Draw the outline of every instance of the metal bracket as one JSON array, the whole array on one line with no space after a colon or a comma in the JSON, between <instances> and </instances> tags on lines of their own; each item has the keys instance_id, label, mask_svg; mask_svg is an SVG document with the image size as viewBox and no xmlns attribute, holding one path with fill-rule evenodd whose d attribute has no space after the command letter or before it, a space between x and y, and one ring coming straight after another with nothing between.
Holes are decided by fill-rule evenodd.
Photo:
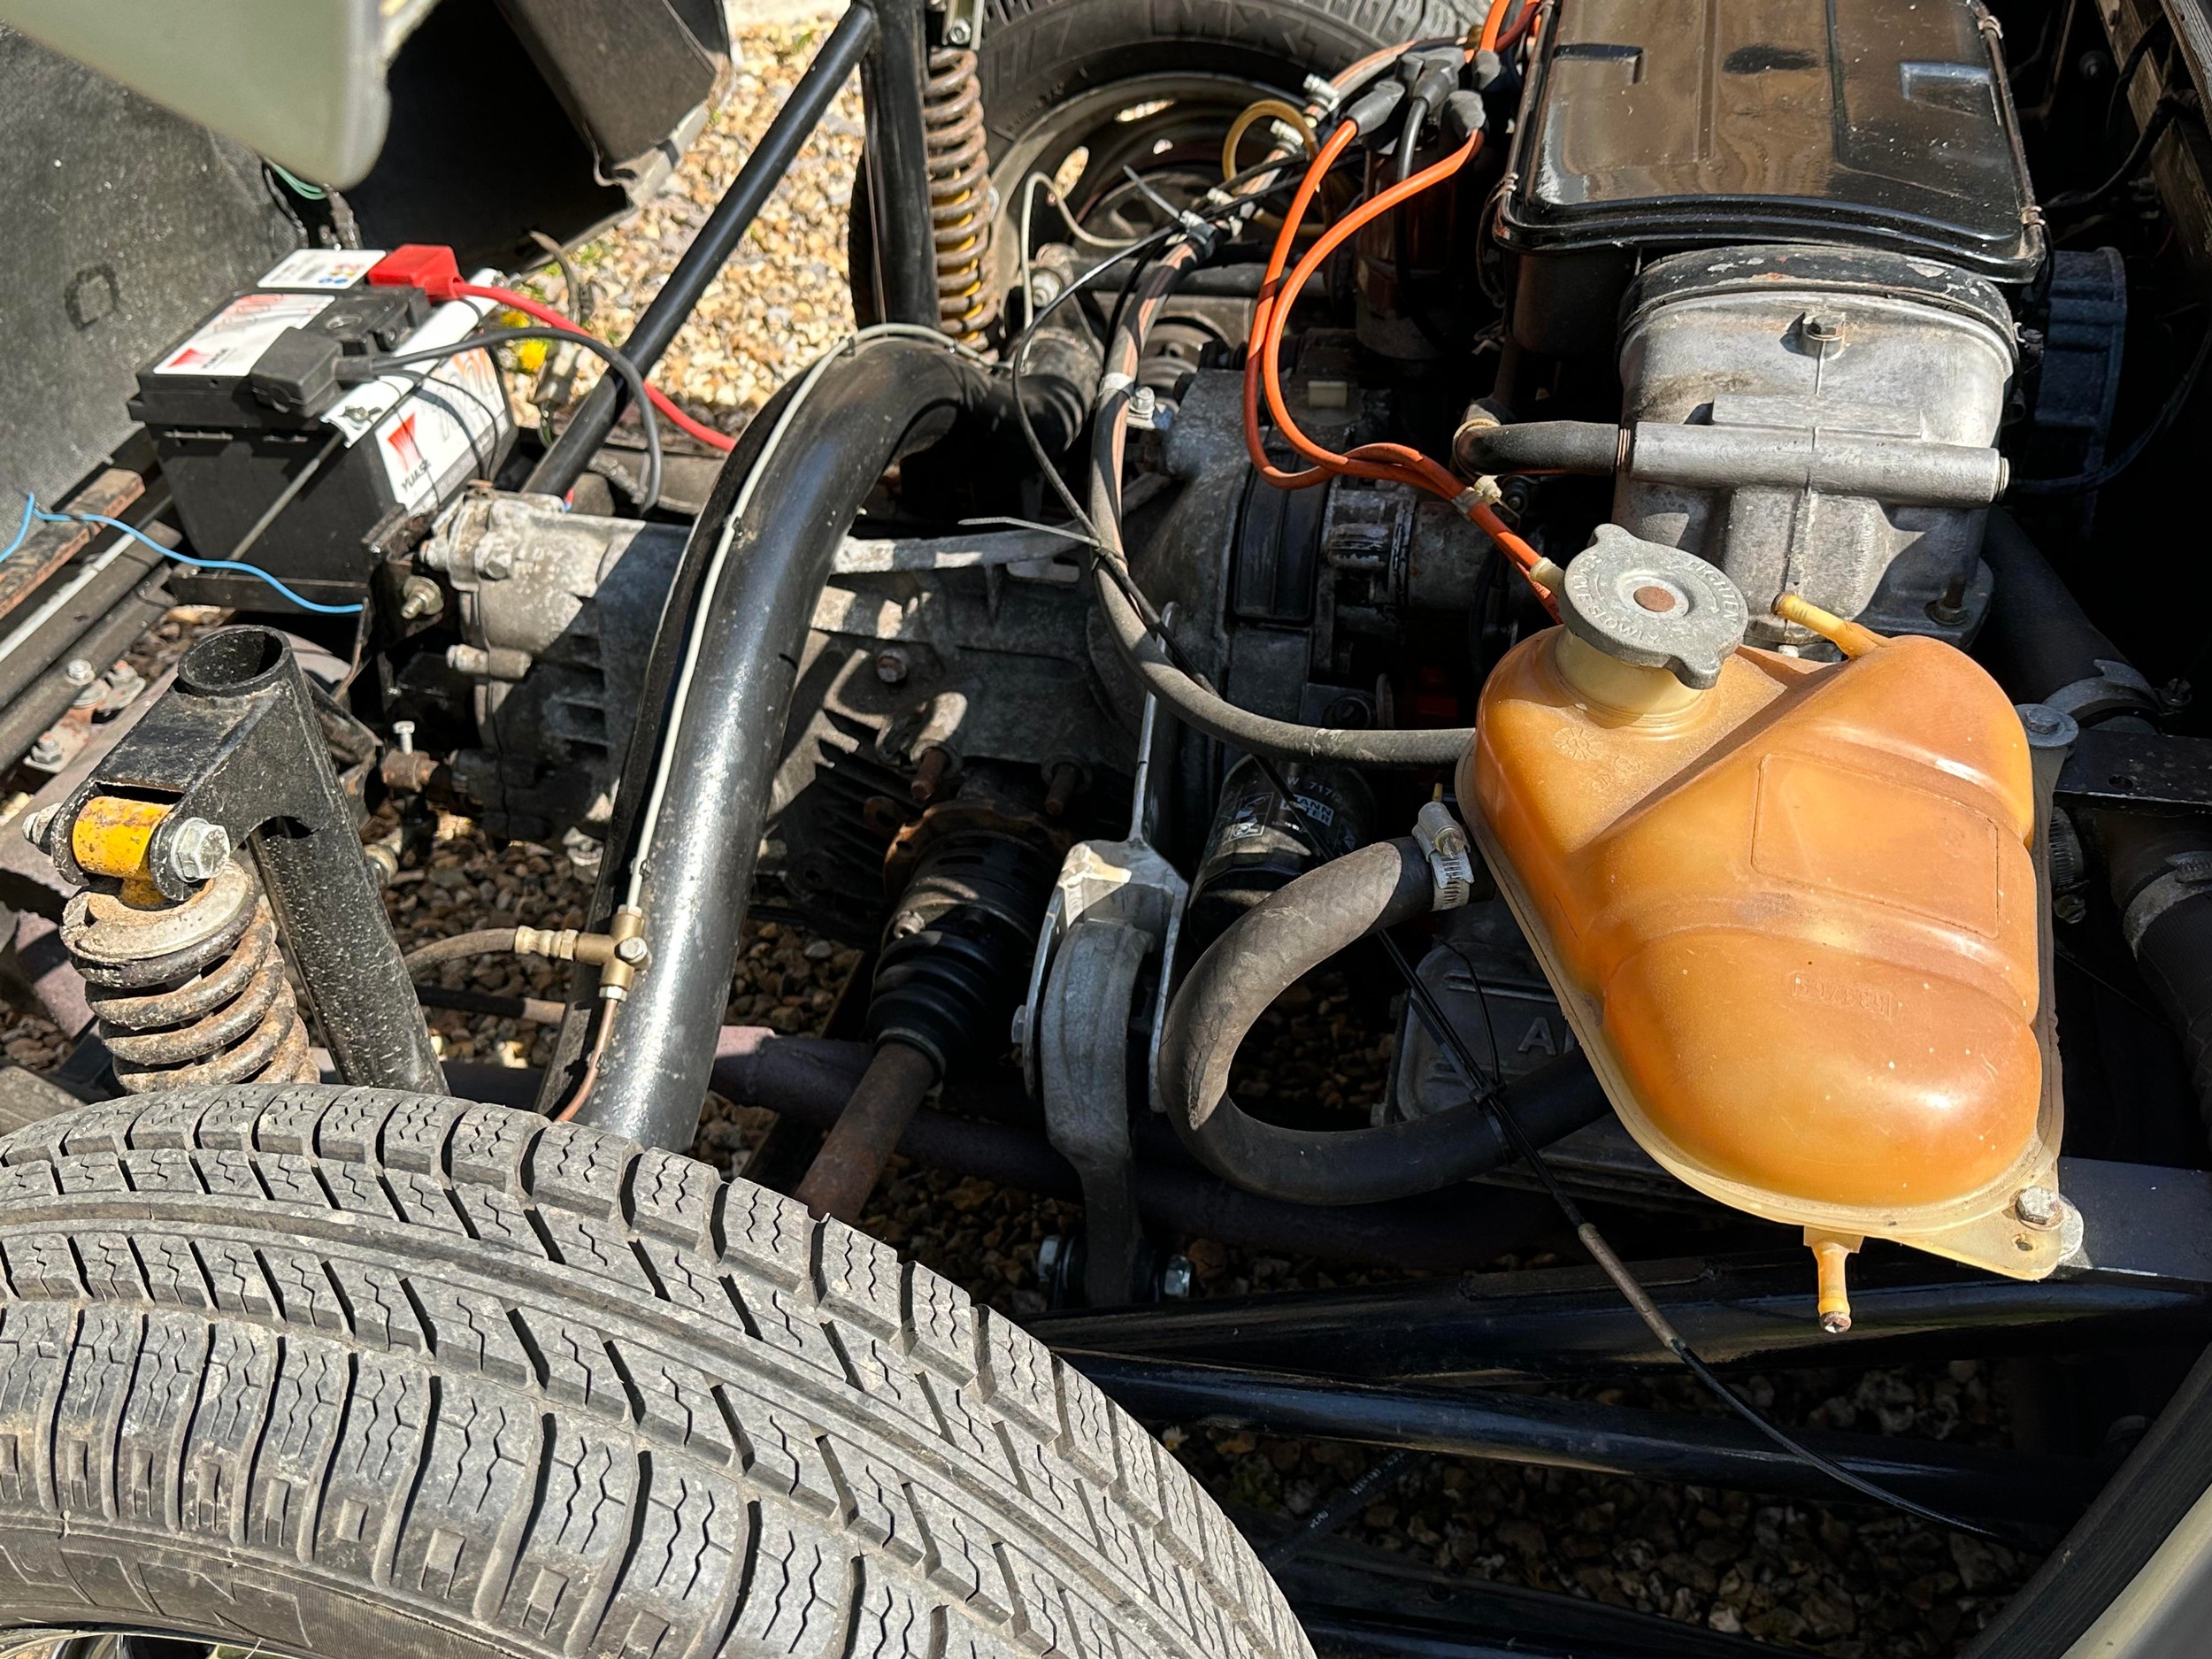
<instances>
[{"instance_id":1,"label":"metal bracket","mask_svg":"<svg viewBox=\"0 0 2212 1659\"><path fill-rule=\"evenodd\" d=\"M2212 740L2091 726L2080 731L2057 780L2056 793L2062 800L2090 807L2128 810L2212 810Z\"/></svg>"},{"instance_id":2,"label":"metal bracket","mask_svg":"<svg viewBox=\"0 0 2212 1659\"><path fill-rule=\"evenodd\" d=\"M172 687L62 803L42 841L63 876L80 887L91 881L70 849L77 815L95 795L160 803L169 808L147 844L146 872L165 898L181 902L199 890L173 852L178 836L214 826L236 847L250 844L273 910L337 1066L345 1080L434 1093L443 1087L438 1063L361 848L350 805L342 792L305 678L285 635L264 627L232 626L210 634L187 650Z\"/></svg>"},{"instance_id":3,"label":"metal bracket","mask_svg":"<svg viewBox=\"0 0 2212 1659\"><path fill-rule=\"evenodd\" d=\"M1086 1294L1094 1305L1118 1304L1130 1299L1143 1240L1134 1202L1127 1054L1143 962L1156 952L1161 967L1148 1053L1148 1070L1164 1011L1167 981L1188 888L1181 874L1149 843L1160 810L1152 791L1173 732L1154 700L1148 697L1140 740L1140 757L1129 838L1120 841L1087 841L1070 849L1055 886L1014 1032L1029 1092L1043 1102L1048 1139L1076 1167L1082 1180L1087 1214Z\"/></svg>"}]
</instances>

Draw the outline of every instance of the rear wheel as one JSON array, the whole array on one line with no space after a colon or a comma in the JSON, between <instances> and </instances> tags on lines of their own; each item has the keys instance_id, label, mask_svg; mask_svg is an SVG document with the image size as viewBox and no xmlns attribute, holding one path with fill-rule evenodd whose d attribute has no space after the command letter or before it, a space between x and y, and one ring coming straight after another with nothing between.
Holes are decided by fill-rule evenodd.
<instances>
[{"instance_id":1,"label":"rear wheel","mask_svg":"<svg viewBox=\"0 0 2212 1659\"><path fill-rule=\"evenodd\" d=\"M504 1655L1310 1655L1295 1621L1248 1548L1164 1448L1026 1335L875 1240L690 1160L504 1109L378 1090L303 1086L196 1091L67 1112L0 1141L0 1653L180 1655L211 1645L317 1659ZM70 1637L119 1631L196 1643L68 1647Z\"/></svg>"},{"instance_id":2,"label":"rear wheel","mask_svg":"<svg viewBox=\"0 0 2212 1659\"><path fill-rule=\"evenodd\" d=\"M977 58L995 204L994 280L1002 293L1016 276L1027 180L1058 180L1071 211L1089 234L1108 239L1142 234L1158 224L1158 211L1124 172L1133 169L1149 188L1180 205L1219 180L1222 140L1232 119L1256 98L1272 95L1302 104L1306 76L1333 74L1367 53L1401 42L1461 34L1469 26L1465 7L1438 0L990 0ZM868 276L873 270L872 227L864 175L855 187L849 245L856 310L864 324L879 319ZM1033 208L1036 241L1067 239L1057 212L1041 201Z\"/></svg>"}]
</instances>

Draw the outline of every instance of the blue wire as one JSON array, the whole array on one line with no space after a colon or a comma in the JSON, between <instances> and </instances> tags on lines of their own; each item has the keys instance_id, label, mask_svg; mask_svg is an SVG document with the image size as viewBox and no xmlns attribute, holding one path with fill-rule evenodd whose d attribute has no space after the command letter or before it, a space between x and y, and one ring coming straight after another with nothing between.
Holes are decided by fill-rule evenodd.
<instances>
[{"instance_id":1,"label":"blue wire","mask_svg":"<svg viewBox=\"0 0 2212 1659\"><path fill-rule=\"evenodd\" d=\"M4 561L16 552L27 538L37 510L35 497L27 493L23 518L16 535L4 550L0 550L0 561Z\"/></svg>"},{"instance_id":2,"label":"blue wire","mask_svg":"<svg viewBox=\"0 0 2212 1659\"><path fill-rule=\"evenodd\" d=\"M259 579L296 606L313 613L331 615L358 614L363 609L362 604L330 605L305 599L270 572L242 562L209 558L177 551L161 545L134 526L110 517L96 514L56 514L33 508L36 517L48 522L81 521L110 527L134 538L165 558L194 567L239 572Z\"/></svg>"}]
</instances>

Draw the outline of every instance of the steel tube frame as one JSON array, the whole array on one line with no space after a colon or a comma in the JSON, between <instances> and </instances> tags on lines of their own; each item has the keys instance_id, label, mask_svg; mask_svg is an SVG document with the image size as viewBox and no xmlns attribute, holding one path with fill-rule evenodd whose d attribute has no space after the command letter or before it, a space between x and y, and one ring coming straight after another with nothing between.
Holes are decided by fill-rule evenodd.
<instances>
[{"instance_id":1,"label":"steel tube frame","mask_svg":"<svg viewBox=\"0 0 2212 1659\"><path fill-rule=\"evenodd\" d=\"M992 389L980 372L942 349L898 339L879 340L829 365L772 458L762 464L743 442L726 464L706 510L696 523L657 641L649 684L669 688L696 607L707 614L688 702L666 739L667 802L649 841L634 813L659 760L662 720L639 718L624 770L632 799L620 803L594 903L610 913L618 876L641 859L647 943L657 958L619 1007L596 1079L574 1111L577 1121L674 1149L690 1146L703 1102L803 643L833 560L858 505L890 464L945 435L958 416L982 408ZM712 591L698 591L709 555L726 535L733 551ZM762 466L745 518L732 521L740 484Z\"/></svg>"},{"instance_id":2,"label":"steel tube frame","mask_svg":"<svg viewBox=\"0 0 2212 1659\"><path fill-rule=\"evenodd\" d=\"M1288 1294L1107 1312L1049 1315L1031 1323L1032 1333L1063 1353L1127 1356L1314 1374L1363 1382L1485 1384L1613 1378L1680 1369L1601 1272L1590 1267L1472 1275L1383 1287ZM1710 1363L1738 1368L1873 1366L1902 1361L2201 1342L2212 1336L2212 1299L2203 1284L2119 1273L2024 1283L1901 1256L1864 1260L1855 1271L1852 1331L1843 1338L1824 1334L1814 1318L1812 1288L1801 1253L1637 1263L1632 1269L1671 1322Z\"/></svg>"},{"instance_id":3,"label":"steel tube frame","mask_svg":"<svg viewBox=\"0 0 2212 1659\"><path fill-rule=\"evenodd\" d=\"M1365 1443L1678 1484L1729 1487L1811 1501L1849 1500L1847 1489L1746 1425L1727 1419L1476 1390L1455 1393L1433 1389L1368 1386L1248 1370L1198 1366L1141 1358L1073 1355L1067 1357L1095 1384L1139 1417ZM1798 1439L1843 1467L1901 1494L1961 1512L2058 1526L2072 1521L2095 1495L2107 1471L2092 1459L2039 1456L1945 1442L1821 1431L1798 1431Z\"/></svg>"},{"instance_id":4,"label":"steel tube frame","mask_svg":"<svg viewBox=\"0 0 2212 1659\"><path fill-rule=\"evenodd\" d=\"M883 44L875 8L864 3L849 8L829 35L779 112L622 346L624 352L643 373L665 352L789 168L856 67ZM620 416L627 395L618 376L603 376L523 486L527 491L563 495L583 472ZM913 101L918 147L919 81L917 78Z\"/></svg>"},{"instance_id":5,"label":"steel tube frame","mask_svg":"<svg viewBox=\"0 0 2212 1659\"><path fill-rule=\"evenodd\" d=\"M923 103L926 66L924 0L864 0L874 9L877 41L862 68L866 123L866 162L876 268L873 273L854 273L856 280L873 275L882 319L938 328L941 317Z\"/></svg>"}]
</instances>

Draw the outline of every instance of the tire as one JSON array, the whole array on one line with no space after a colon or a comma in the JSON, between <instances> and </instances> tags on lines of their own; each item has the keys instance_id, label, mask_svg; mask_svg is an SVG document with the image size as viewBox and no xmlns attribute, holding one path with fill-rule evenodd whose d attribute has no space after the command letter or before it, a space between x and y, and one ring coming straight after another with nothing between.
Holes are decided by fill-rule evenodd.
<instances>
[{"instance_id":1,"label":"tire","mask_svg":"<svg viewBox=\"0 0 2212 1659\"><path fill-rule=\"evenodd\" d=\"M1309 1659L1311 1651L1273 1584L1215 1506L1152 1439L1025 1333L867 1236L690 1160L505 1109L386 1091L297 1085L194 1091L65 1112L0 1141L0 1628L142 1630L313 1659L584 1655L651 1659L822 1655L951 1659L1048 1653L1082 1659Z\"/></svg>"},{"instance_id":2,"label":"tire","mask_svg":"<svg viewBox=\"0 0 2212 1659\"><path fill-rule=\"evenodd\" d=\"M979 54L979 72L995 152L1077 93L1139 75L1201 71L1245 79L1301 100L1306 73L1331 74L1368 52L1404 41L1462 33L1475 14L1469 5L1438 0L990 0Z\"/></svg>"},{"instance_id":3,"label":"tire","mask_svg":"<svg viewBox=\"0 0 2212 1659\"><path fill-rule=\"evenodd\" d=\"M1132 82L1130 104L1152 96L1141 85L1148 77L1244 85L1212 128L1213 152L1230 113L1266 91L1302 103L1308 74L1332 74L1370 52L1398 42L1460 34L1476 12L1449 0L988 0L976 65L1002 225L1010 210L1008 159L1014 153L1016 173L1040 157L1048 173L1083 134L1048 133L1067 105L1095 103L1118 83ZM856 319L864 326L881 319L873 292L874 241L864 160L854 188L848 234L849 268ZM1141 155L1151 129L1122 129L1130 155ZM1011 274L1011 263L1002 258L995 280L1002 286ZM1101 165L1101 174L1118 179L1118 165Z\"/></svg>"}]
</instances>

